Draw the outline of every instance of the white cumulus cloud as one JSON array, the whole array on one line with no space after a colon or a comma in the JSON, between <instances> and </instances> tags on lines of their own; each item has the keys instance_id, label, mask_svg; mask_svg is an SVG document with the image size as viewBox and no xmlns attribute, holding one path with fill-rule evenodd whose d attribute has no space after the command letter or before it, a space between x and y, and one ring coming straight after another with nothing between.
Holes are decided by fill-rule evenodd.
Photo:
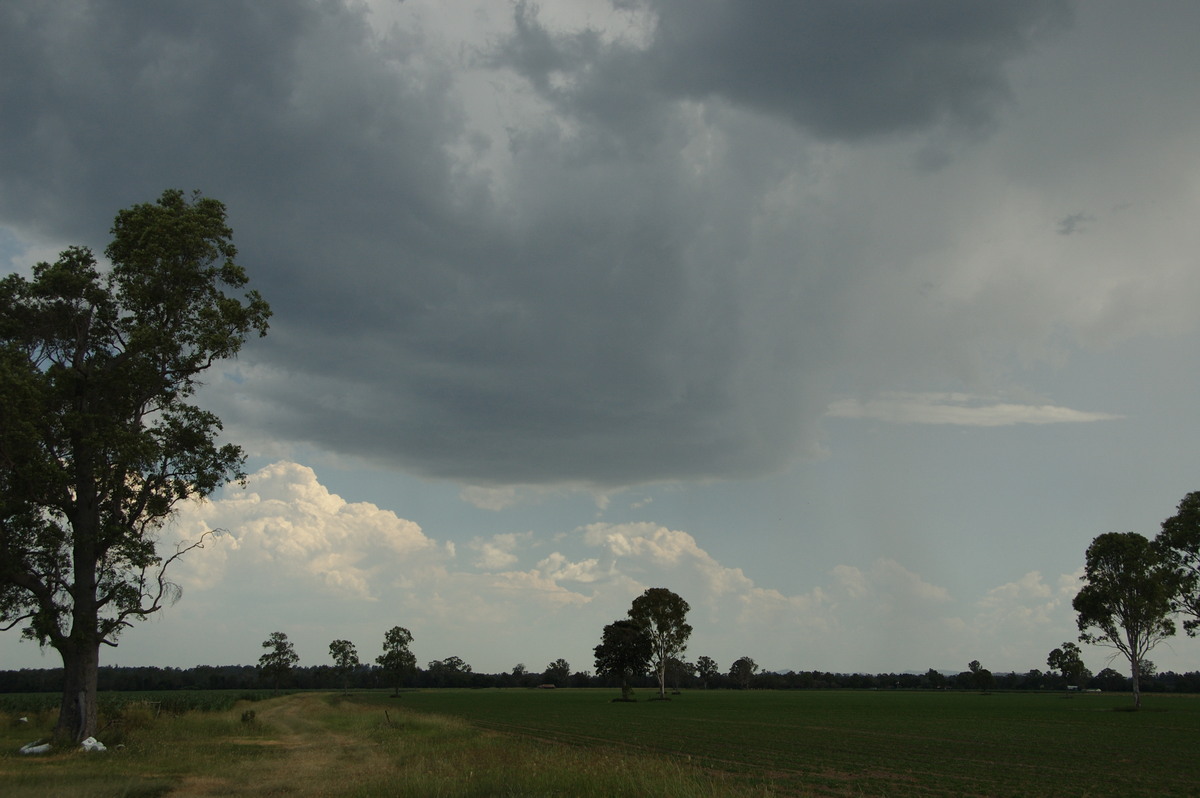
<instances>
[{"instance_id":1,"label":"white cumulus cloud","mask_svg":"<svg viewBox=\"0 0 1200 798\"><path fill-rule=\"evenodd\" d=\"M223 498L185 508L171 529L180 539L195 539L208 530L223 530L206 544L204 552L184 559L179 574L186 587L212 587L235 571L240 578L263 581L298 580L314 589L354 598L376 598L389 565L398 561L432 563L448 556L434 541L425 536L419 525L369 503L348 503L322 486L311 468L282 460L250 476L245 489L229 488Z\"/></svg>"},{"instance_id":2,"label":"white cumulus cloud","mask_svg":"<svg viewBox=\"0 0 1200 798\"><path fill-rule=\"evenodd\" d=\"M692 604L690 656L710 655L723 662L748 654L768 668L838 668L953 667L975 658L994 668L1011 660L1030 666L1028 650L1048 649L1073 636L1070 600L1078 586L1078 573L1047 580L1038 571L967 597L957 597L919 572L919 565L882 557L865 564L841 563L800 590L756 582L741 566L718 561L691 533L653 522L585 524L568 533L507 532L468 540L457 558L452 542L433 539L415 522L368 503L348 502L322 485L311 468L283 460L250 475L245 489L231 488L213 501L185 507L169 530L174 537L193 540L209 529L226 530L181 561L173 575L187 590L184 613L190 625L164 627L198 640L217 633L244 638L238 645L253 654L255 641L276 627L291 633L307 663L335 637L354 639L366 655L383 630L399 622L414 631L421 661L458 654L481 670L504 670L516 662L564 657L584 669L603 625L626 614L632 599L648 587L667 586ZM523 563L530 553L552 544L555 548Z\"/></svg>"}]
</instances>

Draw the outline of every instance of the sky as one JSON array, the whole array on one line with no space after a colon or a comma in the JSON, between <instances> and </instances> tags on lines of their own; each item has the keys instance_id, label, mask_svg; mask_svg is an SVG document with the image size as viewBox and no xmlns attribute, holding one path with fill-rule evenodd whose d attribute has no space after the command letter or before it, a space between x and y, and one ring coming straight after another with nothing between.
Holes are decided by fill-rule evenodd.
<instances>
[{"instance_id":1,"label":"sky","mask_svg":"<svg viewBox=\"0 0 1200 798\"><path fill-rule=\"evenodd\" d=\"M101 652L106 665L255 664L270 632L285 631L305 665L329 664L328 642L348 638L372 662L392 625L410 628L419 664L458 655L480 672L539 671L558 657L589 671L601 632L647 587L669 587L691 603L688 659L753 657L764 669L870 672L1046 669L1047 652L1078 635L1071 605L1090 540L1109 530L1154 535L1185 494L1200 489L1200 224L1200 5L1190 2L675 0L270 0L82 0L67 4L11 0L0 5L0 269L23 273L73 243L103 251L115 212L175 187L224 201L243 268L274 310L270 334L212 370L199 397L247 454L248 479L180 512L163 532L162 549L219 530L171 571L184 597ZM0 668L55 667L58 659L11 632L0 636ZM1200 670L1200 642L1179 634L1150 655L1162 670ZM1107 649L1083 646L1087 666L1125 668Z\"/></svg>"}]
</instances>

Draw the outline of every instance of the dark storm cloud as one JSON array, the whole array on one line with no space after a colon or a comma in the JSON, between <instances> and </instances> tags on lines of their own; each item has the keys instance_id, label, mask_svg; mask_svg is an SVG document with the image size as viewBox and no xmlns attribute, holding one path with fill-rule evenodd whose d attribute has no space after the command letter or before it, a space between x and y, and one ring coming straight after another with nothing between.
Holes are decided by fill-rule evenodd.
<instances>
[{"instance_id":1,"label":"dark storm cloud","mask_svg":"<svg viewBox=\"0 0 1200 798\"><path fill-rule=\"evenodd\" d=\"M610 117L617 106L643 104L646 91L665 97L722 98L734 104L783 118L822 137L851 140L940 126L973 131L991 125L997 106L1009 97L1004 65L1047 32L1061 28L1069 18L1067 4L1061 0L997 0L965 3L954 0L904 0L900 2L797 0L614 0L615 8L648 10L657 21L649 45L604 44L593 30L554 35L538 22L536 6L518 4L516 32L500 57L556 100L600 118ZM553 82L556 75L573 79L567 88Z\"/></svg>"},{"instance_id":2,"label":"dark storm cloud","mask_svg":"<svg viewBox=\"0 0 1200 798\"><path fill-rule=\"evenodd\" d=\"M512 64L564 108L602 123L569 129L554 118L532 118L509 132L504 165L490 174L470 161L480 142L454 98L453 63L414 34L375 35L361 12L334 2L263 3L249 0L179 4L100 0L65 5L16 1L0 5L0 219L18 231L101 247L114 211L171 187L196 188L227 203L244 265L276 311L271 335L246 354L256 365L241 404L213 397L233 427L358 455L422 473L481 483L587 482L605 484L757 474L784 464L825 406L824 372L839 347L840 263L804 240L804 226L764 217L764 197L803 159L794 131L752 118L723 118L720 154L699 153L691 121L664 97L716 94L827 134L853 138L957 119L975 124L1003 92L1000 68L1046 15L1030 4L892 4L886 20L834 10L857 4L747 5L655 3L659 21L652 48L622 62L596 33L559 38L522 10L516 36L492 62ZM573 75L570 88L556 88L555 72ZM650 86L634 80L641 68L655 77Z\"/></svg>"},{"instance_id":3,"label":"dark storm cloud","mask_svg":"<svg viewBox=\"0 0 1200 798\"><path fill-rule=\"evenodd\" d=\"M1094 216L1081 212L1069 215L1059 220L1057 227L1057 232L1061 235L1071 235L1086 230L1089 225L1096 220Z\"/></svg>"}]
</instances>

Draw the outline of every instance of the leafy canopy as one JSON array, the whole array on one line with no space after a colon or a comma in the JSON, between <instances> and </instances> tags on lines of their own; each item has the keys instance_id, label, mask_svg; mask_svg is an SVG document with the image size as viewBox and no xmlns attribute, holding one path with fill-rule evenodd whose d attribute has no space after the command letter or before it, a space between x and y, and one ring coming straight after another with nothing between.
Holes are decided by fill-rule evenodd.
<instances>
[{"instance_id":1,"label":"leafy canopy","mask_svg":"<svg viewBox=\"0 0 1200 798\"><path fill-rule=\"evenodd\" d=\"M274 679L276 683L294 667L300 660L292 644L284 632L274 632L261 644L267 651L260 656L258 666L265 676Z\"/></svg>"},{"instance_id":2,"label":"leafy canopy","mask_svg":"<svg viewBox=\"0 0 1200 798\"><path fill-rule=\"evenodd\" d=\"M1176 514L1165 520L1155 541L1173 571L1177 581L1173 607L1179 612L1190 617L1184 620L1183 626L1189 636L1196 636L1200 629L1200 492L1191 492L1179 503Z\"/></svg>"},{"instance_id":3,"label":"leafy canopy","mask_svg":"<svg viewBox=\"0 0 1200 798\"><path fill-rule=\"evenodd\" d=\"M1088 672L1082 659L1082 652L1075 643L1067 641L1062 646L1051 651L1047 658L1047 665L1053 670L1058 670L1067 681L1081 687L1084 674Z\"/></svg>"},{"instance_id":4,"label":"leafy canopy","mask_svg":"<svg viewBox=\"0 0 1200 798\"><path fill-rule=\"evenodd\" d=\"M548 664L543 674L543 678L548 682L561 686L565 686L569 681L571 674L571 667L568 661L562 658L559 658Z\"/></svg>"},{"instance_id":5,"label":"leafy canopy","mask_svg":"<svg viewBox=\"0 0 1200 798\"><path fill-rule=\"evenodd\" d=\"M383 668L397 693L405 676L416 671L416 658L409 648L413 640L413 636L409 630L403 627L396 626L386 631L383 646L383 653L376 659L376 663Z\"/></svg>"},{"instance_id":6,"label":"leafy canopy","mask_svg":"<svg viewBox=\"0 0 1200 798\"><path fill-rule=\"evenodd\" d=\"M340 671L349 671L359 666L359 658L355 647L351 641L338 639L331 642L329 648L329 653L335 664L335 668Z\"/></svg>"},{"instance_id":7,"label":"leafy canopy","mask_svg":"<svg viewBox=\"0 0 1200 798\"><path fill-rule=\"evenodd\" d=\"M1096 538L1087 550L1083 587L1072 602L1083 642L1113 647L1139 662L1154 644L1174 634L1174 625L1170 619L1173 582L1170 572L1147 539L1139 533L1105 533Z\"/></svg>"},{"instance_id":8,"label":"leafy canopy","mask_svg":"<svg viewBox=\"0 0 1200 798\"><path fill-rule=\"evenodd\" d=\"M1093 540L1087 551L1083 586L1073 601L1081 642L1115 648L1130 662L1135 706L1140 705L1139 675L1147 654L1160 642L1176 632L1171 618L1172 603L1177 587L1174 571L1155 545L1139 533L1104 533Z\"/></svg>"},{"instance_id":9,"label":"leafy canopy","mask_svg":"<svg viewBox=\"0 0 1200 798\"><path fill-rule=\"evenodd\" d=\"M414 636L405 627L395 626L387 631L385 635L382 654L376 658L376 663L386 670L399 677L416 670L415 656L409 648Z\"/></svg>"},{"instance_id":10,"label":"leafy canopy","mask_svg":"<svg viewBox=\"0 0 1200 798\"><path fill-rule=\"evenodd\" d=\"M600 644L594 648L595 664L597 674L619 679L624 684L629 677L643 675L649 666L654 653L653 641L643 626L627 619L620 619L604 627Z\"/></svg>"},{"instance_id":11,"label":"leafy canopy","mask_svg":"<svg viewBox=\"0 0 1200 798\"><path fill-rule=\"evenodd\" d=\"M351 641L339 639L331 642L329 648L329 653L335 664L335 670L343 677L343 690L348 690L350 674L360 665L357 650Z\"/></svg>"},{"instance_id":12,"label":"leafy canopy","mask_svg":"<svg viewBox=\"0 0 1200 798\"><path fill-rule=\"evenodd\" d=\"M0 549L0 630L26 623L22 634L61 651L69 670L76 653L103 643L114 645L120 630L179 596L178 588L165 580L162 572L185 548L164 559L156 552L157 532L179 501L208 495L231 479L244 477L240 447L216 443L221 424L216 416L190 402L201 374L217 360L234 356L251 333L265 334L271 310L256 291L246 291L247 275L237 263L223 204L215 200L167 190L156 203L137 205L117 213L106 255L112 267L104 271L87 247L69 247L54 264L37 263L30 279L14 274L0 281Z\"/></svg>"},{"instance_id":13,"label":"leafy canopy","mask_svg":"<svg viewBox=\"0 0 1200 798\"><path fill-rule=\"evenodd\" d=\"M628 614L630 620L645 630L651 640L653 648L653 659L660 686L660 695L665 696L666 671L669 660L682 654L686 649L686 642L693 629L686 621L689 605L683 598L666 588L649 588L634 600Z\"/></svg>"},{"instance_id":14,"label":"leafy canopy","mask_svg":"<svg viewBox=\"0 0 1200 798\"><path fill-rule=\"evenodd\" d=\"M751 658L747 656L743 656L734 662L730 669L730 676L742 689L748 689L754 676L759 671L759 665Z\"/></svg>"}]
</instances>

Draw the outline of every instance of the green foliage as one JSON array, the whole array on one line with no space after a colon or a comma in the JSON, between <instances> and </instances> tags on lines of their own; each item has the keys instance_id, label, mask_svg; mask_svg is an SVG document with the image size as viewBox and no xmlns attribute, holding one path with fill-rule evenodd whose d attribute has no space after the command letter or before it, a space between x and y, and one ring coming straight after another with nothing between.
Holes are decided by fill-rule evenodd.
<instances>
[{"instance_id":1,"label":"green foliage","mask_svg":"<svg viewBox=\"0 0 1200 798\"><path fill-rule=\"evenodd\" d=\"M559 658L548 665L543 674L543 678L546 683L553 684L560 687L567 685L570 679L571 673L571 668L569 663L563 658Z\"/></svg>"},{"instance_id":2,"label":"green foliage","mask_svg":"<svg viewBox=\"0 0 1200 798\"><path fill-rule=\"evenodd\" d=\"M1177 581L1173 604L1175 610L1189 617L1182 623L1188 636L1196 636L1200 629L1200 492L1191 492L1178 505L1176 514L1163 522L1155 543L1171 567Z\"/></svg>"},{"instance_id":3,"label":"green foliage","mask_svg":"<svg viewBox=\"0 0 1200 798\"><path fill-rule=\"evenodd\" d=\"M348 681L350 673L360 664L356 648L349 640L335 640L330 643L329 652L335 664L335 669L343 679L343 691L348 690Z\"/></svg>"},{"instance_id":4,"label":"green foliage","mask_svg":"<svg viewBox=\"0 0 1200 798\"><path fill-rule=\"evenodd\" d=\"M113 266L103 274L88 247L69 247L54 264L37 263L29 280L14 274L0 280L0 404L5 410L0 429L0 630L23 626L22 635L60 652L66 672L60 733L80 739L95 730L95 672L100 644L115 645L121 630L179 598L179 588L165 579L166 566L202 541L191 542L165 558L157 552L156 533L180 501L205 497L229 480L242 477L242 452L235 444L217 445L220 419L189 402L201 376L215 361L235 355L251 333L265 334L270 311L237 264L222 203L169 190L157 201L118 212L105 254Z\"/></svg>"},{"instance_id":5,"label":"green foliage","mask_svg":"<svg viewBox=\"0 0 1200 798\"><path fill-rule=\"evenodd\" d=\"M684 599L666 588L649 588L640 596L635 598L628 614L631 621L646 630L651 639L653 648L653 660L658 678L661 697L665 697L667 664L671 658L680 656L686 649L686 642L693 628L685 621L690 607Z\"/></svg>"},{"instance_id":6,"label":"green foliage","mask_svg":"<svg viewBox=\"0 0 1200 798\"><path fill-rule=\"evenodd\" d=\"M282 680L299 661L298 655L285 633L276 631L272 633L262 644L262 648L268 650L260 656L258 665L264 676L272 682L277 690Z\"/></svg>"},{"instance_id":7,"label":"green foliage","mask_svg":"<svg viewBox=\"0 0 1200 798\"><path fill-rule=\"evenodd\" d=\"M696 672L698 676L702 681L703 686L707 689L709 681L719 675L720 671L716 661L707 656L702 656L697 659L696 666Z\"/></svg>"},{"instance_id":8,"label":"green foliage","mask_svg":"<svg viewBox=\"0 0 1200 798\"><path fill-rule=\"evenodd\" d=\"M1074 685L1082 688L1089 673L1082 659L1081 651L1075 643L1067 641L1063 643L1061 647L1050 652L1047 658L1047 666L1060 672L1069 685Z\"/></svg>"},{"instance_id":9,"label":"green foliage","mask_svg":"<svg viewBox=\"0 0 1200 798\"><path fill-rule=\"evenodd\" d=\"M695 676L697 669L696 665L677 657L673 657L668 660L666 671L675 694L679 693L681 682Z\"/></svg>"},{"instance_id":10,"label":"green foliage","mask_svg":"<svg viewBox=\"0 0 1200 798\"><path fill-rule=\"evenodd\" d=\"M991 671L983 667L978 660L972 660L968 665L971 681L975 688L982 691L990 689L994 683L994 677Z\"/></svg>"},{"instance_id":11,"label":"green foliage","mask_svg":"<svg viewBox=\"0 0 1200 798\"><path fill-rule=\"evenodd\" d=\"M427 670L431 683L435 686L443 687L464 686L468 683L469 677L472 672L472 667L458 656L452 656L442 660L433 660L428 663Z\"/></svg>"},{"instance_id":12,"label":"green foliage","mask_svg":"<svg viewBox=\"0 0 1200 798\"><path fill-rule=\"evenodd\" d=\"M743 689L748 689L754 675L758 672L759 668L758 664L751 658L747 656L743 656L734 662L730 670L730 678Z\"/></svg>"},{"instance_id":13,"label":"green foliage","mask_svg":"<svg viewBox=\"0 0 1200 798\"><path fill-rule=\"evenodd\" d=\"M416 661L415 656L409 648L413 640L412 634L404 627L396 626L386 631L383 646L383 653L376 659L376 663L382 667L388 675L397 691L398 691L405 676L416 671Z\"/></svg>"},{"instance_id":14,"label":"green foliage","mask_svg":"<svg viewBox=\"0 0 1200 798\"><path fill-rule=\"evenodd\" d=\"M1093 541L1086 553L1084 585L1073 601L1081 641L1113 648L1125 656L1130 663L1135 707L1140 706L1140 664L1157 644L1175 633L1174 623L1170 619L1176 582L1172 568L1162 555L1161 550L1139 533L1103 533Z\"/></svg>"},{"instance_id":15,"label":"green foliage","mask_svg":"<svg viewBox=\"0 0 1200 798\"><path fill-rule=\"evenodd\" d=\"M630 620L620 619L604 627L600 644L594 648L595 666L598 675L614 678L620 681L623 698L629 699L631 692L628 682L631 677L644 674L649 666L654 654L654 642L644 627Z\"/></svg>"}]
</instances>

